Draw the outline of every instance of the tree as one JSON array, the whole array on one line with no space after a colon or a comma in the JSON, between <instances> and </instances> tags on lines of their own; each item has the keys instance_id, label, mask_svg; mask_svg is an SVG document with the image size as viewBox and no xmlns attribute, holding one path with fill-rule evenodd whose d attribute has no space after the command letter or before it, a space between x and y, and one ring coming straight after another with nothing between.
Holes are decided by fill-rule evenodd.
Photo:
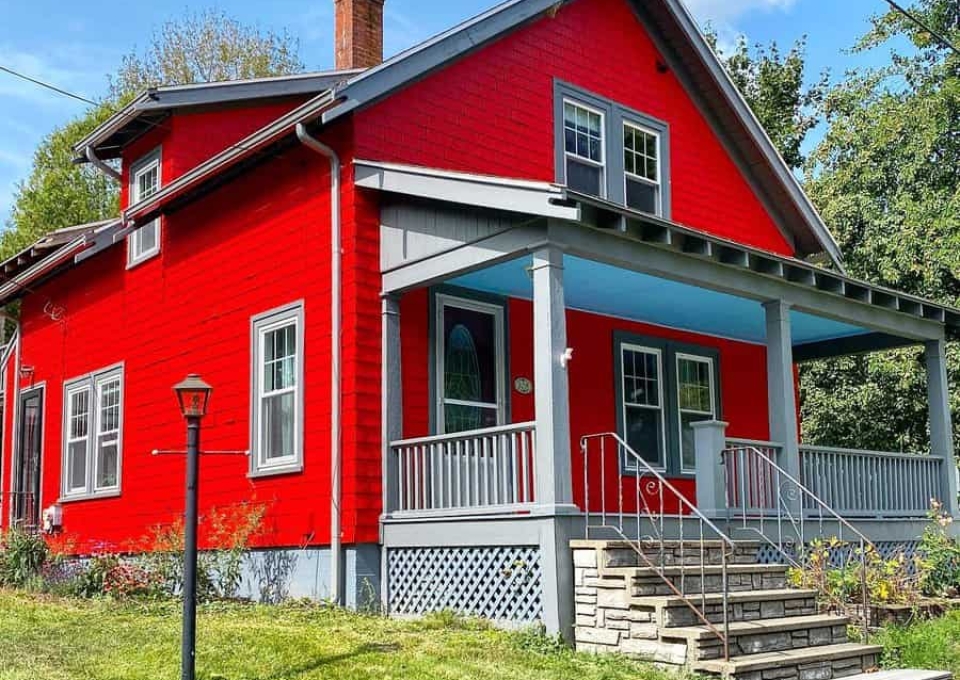
<instances>
[{"instance_id":1,"label":"tree","mask_svg":"<svg viewBox=\"0 0 960 680\"><path fill-rule=\"evenodd\" d=\"M123 105L146 88L162 84L186 84L209 81L284 75L302 71L304 67L298 56L299 45L287 35L268 32L245 26L221 13L208 12L165 23L154 36L148 49L140 55L134 50L124 58L118 72L109 79L109 93L102 103L48 135L36 150L30 176L16 188L13 208L5 230L0 236L0 258L5 259L49 232L62 227L108 218L118 213L118 186L90 166L73 164L72 147Z\"/></svg>"},{"instance_id":2,"label":"tree","mask_svg":"<svg viewBox=\"0 0 960 680\"><path fill-rule=\"evenodd\" d=\"M768 46L757 44L751 50L745 37L740 36L731 52L720 54L726 70L790 168L796 170L802 167L805 159L801 147L808 134L818 121L817 110L827 90L827 73L822 73L816 82L806 83L805 37L796 42L786 54L782 54L775 41ZM708 26L706 36L715 51L719 51L717 34Z\"/></svg>"},{"instance_id":3,"label":"tree","mask_svg":"<svg viewBox=\"0 0 960 680\"><path fill-rule=\"evenodd\" d=\"M829 127L811 157L806 170L806 188L841 245L848 271L855 276L955 305L960 301L960 79L960 58L898 13L892 11L873 18L872 27L855 49L871 49L899 36L908 39L909 52L894 51L886 67L853 73L829 92L822 105ZM925 450L929 444L924 384L926 379L919 350L914 348L812 364L803 368L801 395L804 437L834 445L890 449ZM920 0L912 9L922 20L955 40L959 37L957 3L953 0ZM953 413L960 416L960 356L952 346L948 351L948 368L951 380Z\"/></svg>"}]
</instances>

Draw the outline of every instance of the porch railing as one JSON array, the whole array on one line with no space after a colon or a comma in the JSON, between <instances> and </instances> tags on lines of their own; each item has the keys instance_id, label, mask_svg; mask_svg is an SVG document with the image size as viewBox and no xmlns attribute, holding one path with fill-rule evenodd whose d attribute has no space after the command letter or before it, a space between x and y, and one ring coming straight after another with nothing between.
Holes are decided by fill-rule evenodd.
<instances>
[{"instance_id":1,"label":"porch railing","mask_svg":"<svg viewBox=\"0 0 960 680\"><path fill-rule=\"evenodd\" d=\"M931 499L944 499L944 470L942 458L930 455L889 453L809 446L800 446L802 478L804 484L834 509L848 516L869 517L923 517L928 512Z\"/></svg>"},{"instance_id":2,"label":"porch railing","mask_svg":"<svg viewBox=\"0 0 960 680\"><path fill-rule=\"evenodd\" d=\"M849 517L864 519L899 518L921 518L926 516L932 499L945 498L943 458L929 455L879 452L816 446L800 445L800 482L833 510ZM745 455L741 456L727 455L725 459L727 498L735 507L755 513L776 508L777 485L771 468L759 456ZM772 460L779 461L781 446L775 443L731 438L727 443L727 451L756 449ZM802 495L800 508L807 514L816 513L820 508L810 496Z\"/></svg>"},{"instance_id":3,"label":"porch railing","mask_svg":"<svg viewBox=\"0 0 960 680\"><path fill-rule=\"evenodd\" d=\"M397 471L397 507L388 509L398 514L442 515L515 512L527 510L535 501L535 473L536 441L535 422L523 423L457 433L396 441L391 443L392 458Z\"/></svg>"}]
</instances>

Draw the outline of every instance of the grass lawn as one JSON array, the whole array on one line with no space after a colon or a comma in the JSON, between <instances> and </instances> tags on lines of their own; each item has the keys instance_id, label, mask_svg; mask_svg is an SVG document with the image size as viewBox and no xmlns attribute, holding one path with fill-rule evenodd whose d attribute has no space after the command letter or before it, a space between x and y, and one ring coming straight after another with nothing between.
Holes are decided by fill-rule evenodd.
<instances>
[{"instance_id":1,"label":"grass lawn","mask_svg":"<svg viewBox=\"0 0 960 680\"><path fill-rule=\"evenodd\" d=\"M198 677L204 680L308 680L321 678L366 679L482 679L661 680L678 677L623 658L587 656L559 648L550 639L530 633L506 633L475 623L440 616L422 621L399 621L309 606L262 607L250 605L220 604L201 607L198 625ZM69 600L0 590L0 680L159 680L179 678L180 612L177 603L119 604L114 602Z\"/></svg>"},{"instance_id":2,"label":"grass lawn","mask_svg":"<svg viewBox=\"0 0 960 680\"><path fill-rule=\"evenodd\" d=\"M941 618L917 622L907 627L892 627L882 630L875 638L875 643L884 645L883 666L890 668L921 668L952 671L955 677L960 678L960 611L951 611Z\"/></svg>"}]
</instances>

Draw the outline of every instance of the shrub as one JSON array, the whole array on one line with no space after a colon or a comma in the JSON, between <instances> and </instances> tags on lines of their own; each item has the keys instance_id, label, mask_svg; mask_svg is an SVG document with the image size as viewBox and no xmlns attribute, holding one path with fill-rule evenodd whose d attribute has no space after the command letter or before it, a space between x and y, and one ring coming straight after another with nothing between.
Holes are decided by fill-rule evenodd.
<instances>
[{"instance_id":1,"label":"shrub","mask_svg":"<svg viewBox=\"0 0 960 680\"><path fill-rule=\"evenodd\" d=\"M0 585L4 585L22 588L35 582L40 575L42 568L50 556L50 552L47 545L42 536L14 528L7 531L5 535L0 535Z\"/></svg>"},{"instance_id":2,"label":"shrub","mask_svg":"<svg viewBox=\"0 0 960 680\"><path fill-rule=\"evenodd\" d=\"M944 511L943 504L935 499L931 499L931 505L928 515L930 522L922 535L919 550L921 557L921 586L923 593L929 596L942 596L947 595L956 596L960 585L960 544L956 539L949 535L947 530L953 521L952 517Z\"/></svg>"}]
</instances>

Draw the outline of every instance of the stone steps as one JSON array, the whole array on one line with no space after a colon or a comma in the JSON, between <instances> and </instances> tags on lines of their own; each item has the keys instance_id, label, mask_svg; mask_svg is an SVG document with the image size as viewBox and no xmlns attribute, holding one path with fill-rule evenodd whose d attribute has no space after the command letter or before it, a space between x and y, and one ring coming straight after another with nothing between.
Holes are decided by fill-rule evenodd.
<instances>
[{"instance_id":1,"label":"stone steps","mask_svg":"<svg viewBox=\"0 0 960 680\"><path fill-rule=\"evenodd\" d=\"M872 645L849 643L737 656L727 661L721 659L701 661L693 665L694 670L717 674L724 678L734 678L738 680L830 680L858 675L875 667L883 647Z\"/></svg>"},{"instance_id":2,"label":"stone steps","mask_svg":"<svg viewBox=\"0 0 960 680\"><path fill-rule=\"evenodd\" d=\"M781 651L846 643L848 639L847 631L848 617L818 614L756 621L742 621L729 624L728 644L731 656L738 656L777 651ZM660 631L660 638L669 641L686 641L688 648L688 661L694 662L723 658L723 644L714 631L704 625L686 627L666 628Z\"/></svg>"},{"instance_id":3,"label":"stone steps","mask_svg":"<svg viewBox=\"0 0 960 680\"><path fill-rule=\"evenodd\" d=\"M875 667L880 648L850 643L847 638L848 618L818 614L816 591L787 588L785 565L760 565L755 562L756 543L727 548L727 596L722 595L721 542L696 542L697 554L710 559L703 565L689 563L690 547L673 541L656 550L666 566L650 568L628 542L576 541L574 555L577 612L575 637L578 649L597 652L609 651L738 680L829 680L859 674ZM723 623L725 598L730 658L724 661L722 640L691 608L691 602L718 630ZM683 583L685 597L676 595L665 580L676 586Z\"/></svg>"},{"instance_id":4,"label":"stone steps","mask_svg":"<svg viewBox=\"0 0 960 680\"><path fill-rule=\"evenodd\" d=\"M649 566L640 553L656 565L668 566L685 564L691 566L723 564L723 551L727 550L727 564L755 564L760 545L759 541L737 541L732 551L725 542L717 540L694 541L642 541L638 543L626 541L575 540L571 542L571 548L577 551L595 550L600 554L601 560L598 565L601 568L614 567L644 567Z\"/></svg>"},{"instance_id":5,"label":"stone steps","mask_svg":"<svg viewBox=\"0 0 960 680\"><path fill-rule=\"evenodd\" d=\"M816 594L815 590L774 589L729 593L727 597L727 618L729 622L752 621L782 618L792 616L809 616L817 613ZM685 598L673 595L634 597L629 599L629 607L644 611L655 611L654 620L664 628L701 625L701 621L688 605L689 600L709 622L716 624L723 622L723 595L719 592Z\"/></svg>"}]
</instances>

